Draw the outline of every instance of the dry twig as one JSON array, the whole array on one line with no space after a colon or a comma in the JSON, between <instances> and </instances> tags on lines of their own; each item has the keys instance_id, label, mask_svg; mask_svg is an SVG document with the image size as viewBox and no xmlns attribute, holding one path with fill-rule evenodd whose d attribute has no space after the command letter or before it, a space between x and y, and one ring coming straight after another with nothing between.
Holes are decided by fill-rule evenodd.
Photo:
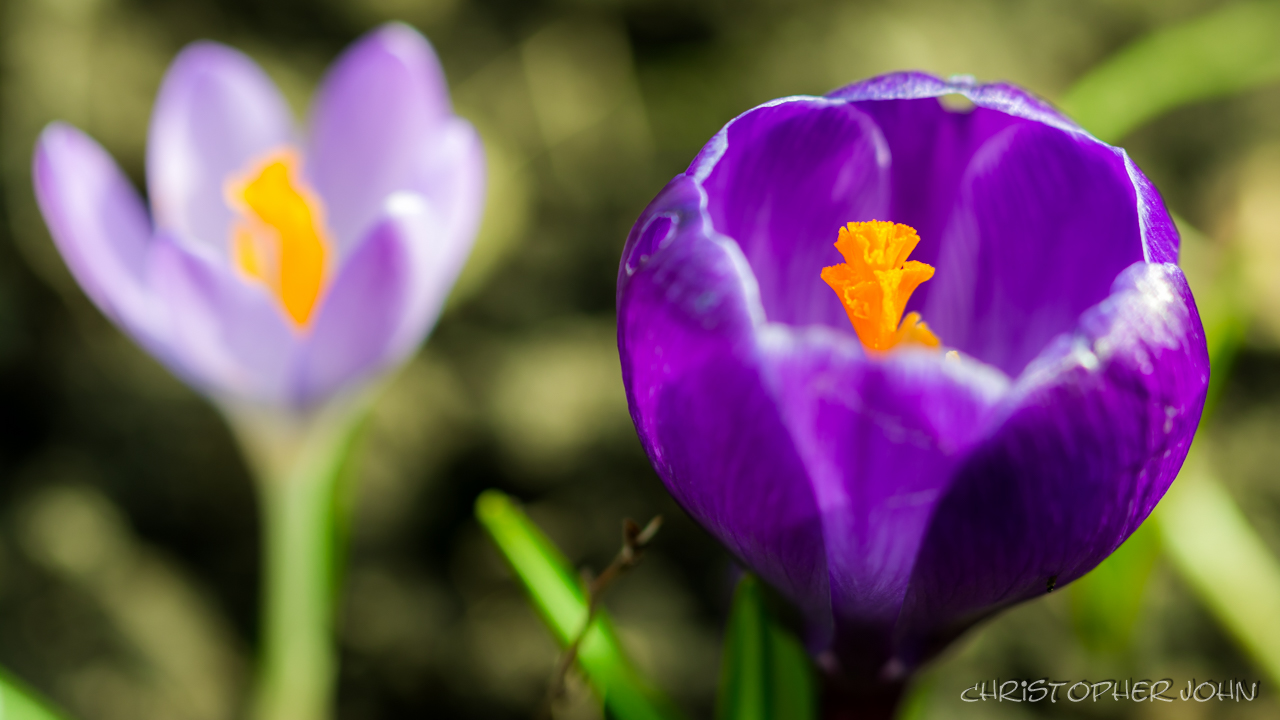
<instances>
[{"instance_id":1,"label":"dry twig","mask_svg":"<svg viewBox=\"0 0 1280 720\"><path fill-rule=\"evenodd\" d=\"M591 578L588 570L584 569L583 573L587 592L587 616L581 628L562 655L549 685L546 697L537 716L541 720L552 720L554 702L563 695L568 672L577 658L580 645L593 622L603 593L620 577L638 564L645 548L652 540L662 525L662 516L654 516L642 529L635 521L628 518L623 521L623 546L608 567L597 577Z\"/></svg>"}]
</instances>

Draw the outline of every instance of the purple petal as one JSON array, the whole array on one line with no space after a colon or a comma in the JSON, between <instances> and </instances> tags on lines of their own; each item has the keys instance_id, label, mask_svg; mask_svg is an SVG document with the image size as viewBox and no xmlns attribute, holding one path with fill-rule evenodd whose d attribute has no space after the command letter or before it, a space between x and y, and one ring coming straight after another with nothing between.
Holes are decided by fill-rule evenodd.
<instances>
[{"instance_id":1,"label":"purple petal","mask_svg":"<svg viewBox=\"0 0 1280 720\"><path fill-rule=\"evenodd\" d=\"M425 199L404 192L389 199L384 216L351 253L317 311L316 321L297 377L299 404L305 405L328 396L399 361L416 348L437 317L466 252L458 254L455 243L442 233L442 224Z\"/></svg>"},{"instance_id":2,"label":"purple petal","mask_svg":"<svg viewBox=\"0 0 1280 720\"><path fill-rule=\"evenodd\" d=\"M979 84L970 76L954 76L947 81L919 71L908 71L879 76L850 85L830 93L829 97L855 101L911 100L933 98L948 94L958 94L966 97L979 107L998 111L1004 114L1052 126L1065 131L1084 134L1083 130L1046 101L1016 86L1003 83Z\"/></svg>"},{"instance_id":3,"label":"purple petal","mask_svg":"<svg viewBox=\"0 0 1280 720\"><path fill-rule=\"evenodd\" d=\"M446 83L437 58L427 40L407 25L389 24L367 35L341 55L324 79L313 108L307 172L328 208L328 223L343 254L347 253L377 219L385 199L397 190L427 192L417 185L443 137L441 128L452 116Z\"/></svg>"},{"instance_id":4,"label":"purple petal","mask_svg":"<svg viewBox=\"0 0 1280 720\"><path fill-rule=\"evenodd\" d=\"M259 284L242 278L227 266L167 237L157 242L151 282L171 310L170 344L168 358L175 369L192 383L210 393L279 406L290 405L293 374L300 346L300 336L284 313L275 297Z\"/></svg>"},{"instance_id":5,"label":"purple petal","mask_svg":"<svg viewBox=\"0 0 1280 720\"><path fill-rule=\"evenodd\" d=\"M775 324L763 332L766 373L782 411L784 423L808 470L820 512L828 562L837 647L855 647L866 664L858 673L874 675L889 657L891 634L929 518L969 447L982 436L991 409L1007 390L1008 380L999 372L969 360L947 361L937 352L904 350L877 361L864 356L855 338L823 328L799 331Z\"/></svg>"},{"instance_id":6,"label":"purple petal","mask_svg":"<svg viewBox=\"0 0 1280 720\"><path fill-rule=\"evenodd\" d=\"M1176 255L1176 234L1154 191L1122 152L1096 141L1036 98L1009 86L981 86L909 73L882 78L836 92L832 98L790 98L763 105L731 121L690 166L689 174L707 190L707 215L716 229L741 245L758 283L767 319L795 325L820 323L848 331L843 307L816 274L839 259L831 246L839 226L851 220L888 219L916 227L923 239L914 257L935 266L938 275L918 290L908 309L919 310L945 343L1015 376L1055 335L1071 330L1082 311L1103 299L1117 274L1134 261ZM944 93L964 93L978 106L970 112L953 112L933 98Z\"/></svg>"},{"instance_id":7,"label":"purple petal","mask_svg":"<svg viewBox=\"0 0 1280 720\"><path fill-rule=\"evenodd\" d=\"M442 253L434 262L440 263L441 275L432 282L446 282L448 290L468 257L484 210L486 173L484 151L480 136L467 121L454 117L440 126L438 138L431 146L431 151L416 169L410 184L429 204L438 217L439 228L432 239Z\"/></svg>"},{"instance_id":8,"label":"purple petal","mask_svg":"<svg viewBox=\"0 0 1280 720\"><path fill-rule=\"evenodd\" d=\"M922 241L912 258L936 266L963 177L973 157L986 142L1010 126L1047 124L1071 134L1084 133L1043 101L1018 88L1006 85L978 85L963 77L945 81L925 73L906 72L877 77L837 90L828 96L855 103L876 121L891 152L891 206L888 219L916 228ZM954 111L943 106L936 98L948 94L960 94L975 102L972 111ZM910 309L918 309L931 291L929 282L918 290Z\"/></svg>"},{"instance_id":9,"label":"purple petal","mask_svg":"<svg viewBox=\"0 0 1280 720\"><path fill-rule=\"evenodd\" d=\"M106 151L85 134L68 125L53 122L40 134L33 161L33 174L37 201L55 242L73 276L100 309L149 348L154 348L162 315L149 292L146 280L152 229L139 195Z\"/></svg>"},{"instance_id":10,"label":"purple petal","mask_svg":"<svg viewBox=\"0 0 1280 720\"><path fill-rule=\"evenodd\" d=\"M1117 279L1112 296L1083 316L1076 334L1060 338L1027 368L1005 403L1003 424L961 465L947 494L940 500L917 562L899 624L900 659L907 668L918 664L973 622L1003 606L1043 594L1084 574L1117 548L1148 515L1180 469L1200 417L1208 381L1208 360L1203 331L1184 277L1176 265L1137 263Z\"/></svg>"},{"instance_id":11,"label":"purple petal","mask_svg":"<svg viewBox=\"0 0 1280 720\"><path fill-rule=\"evenodd\" d=\"M1153 263L1178 263L1180 238L1177 228L1158 191L1127 154L1122 151L1126 169L1138 195L1138 217L1141 228L1145 259Z\"/></svg>"},{"instance_id":12,"label":"purple petal","mask_svg":"<svg viewBox=\"0 0 1280 720\"><path fill-rule=\"evenodd\" d=\"M925 75L908 73L875 79L832 94L855 102L880 125L890 150L893 189L891 219L915 227L923 240L912 257L935 267L937 275L918 289L907 309L919 311L944 342L1016 376L1051 337L1071 329L1082 311L1103 299L1118 272L1143 256L1134 198L1122 153L1093 139L1035 97L1010 86L947 82ZM947 93L963 93L976 104L970 112L949 111L933 98Z\"/></svg>"},{"instance_id":13,"label":"purple petal","mask_svg":"<svg viewBox=\"0 0 1280 720\"><path fill-rule=\"evenodd\" d=\"M254 161L271 151L283 148L295 141L291 112L273 83L251 59L236 50L209 41L190 45L179 54L165 76L153 111L148 140L147 165L148 186L157 226L184 242L198 241L214 256L223 256L228 248L232 211L225 200L224 187L229 178L243 174Z\"/></svg>"},{"instance_id":14,"label":"purple petal","mask_svg":"<svg viewBox=\"0 0 1280 720\"><path fill-rule=\"evenodd\" d=\"M885 218L876 218L907 224L918 231L921 241L911 258L936 266L964 176L974 155L989 139L1012 126L1031 123L990 109L978 108L968 113L951 112L931 98L916 100L881 100L858 102L858 108L876 121L888 147L890 159L889 174L891 189ZM930 282L919 287L911 308L918 309L930 292Z\"/></svg>"},{"instance_id":15,"label":"purple petal","mask_svg":"<svg viewBox=\"0 0 1280 720\"><path fill-rule=\"evenodd\" d=\"M818 323L847 329L849 320L838 298L820 278L821 268L842 262L833 246L840 227L847 223L888 217L888 148L871 118L852 106L818 98L794 98L757 108L733 120L716 136L687 172L707 189L707 212L716 230L737 242L755 274L767 319L797 325Z\"/></svg>"},{"instance_id":16,"label":"purple petal","mask_svg":"<svg viewBox=\"0 0 1280 720\"><path fill-rule=\"evenodd\" d=\"M753 331L760 309L754 286L737 245L711 234L698 209L704 198L694 183L682 175L669 184L640 219L628 240L618 298L619 342L623 374L631 412L643 444L660 476L681 505L752 569L791 598L812 618L831 617L823 541L816 502L804 465L759 367L760 357ZM810 639L816 646L829 642L830 628L817 627Z\"/></svg>"},{"instance_id":17,"label":"purple petal","mask_svg":"<svg viewBox=\"0 0 1280 720\"><path fill-rule=\"evenodd\" d=\"M1122 157L1091 140L1040 124L1029 123L1010 126L985 142L972 158L959 186L959 194L936 261L936 274L918 303L923 315L943 342L1015 376L1057 335L1074 328L1082 312L1108 296L1113 281L1124 268L1143 259L1137 199Z\"/></svg>"},{"instance_id":18,"label":"purple petal","mask_svg":"<svg viewBox=\"0 0 1280 720\"><path fill-rule=\"evenodd\" d=\"M1122 159L1131 181L1139 188L1139 213L1145 218L1141 243L1148 262L1170 262L1176 260L1178 239L1158 193L1122 150L1098 141L1042 99L1018 87L1001 83L979 84L964 76L945 80L917 71L883 75L832 92L829 97L853 102L877 122L888 143L892 158L892 219L918 229L923 242L913 257L929 264L937 263L942 243L930 240L941 237L950 221L963 176L976 152L989 140L1013 124L1054 128L1086 145L1097 145L1092 154L1109 153ZM954 111L927 100L949 94L963 95L975 104L971 111ZM918 290L913 306L920 306L931 290L928 282Z\"/></svg>"}]
</instances>

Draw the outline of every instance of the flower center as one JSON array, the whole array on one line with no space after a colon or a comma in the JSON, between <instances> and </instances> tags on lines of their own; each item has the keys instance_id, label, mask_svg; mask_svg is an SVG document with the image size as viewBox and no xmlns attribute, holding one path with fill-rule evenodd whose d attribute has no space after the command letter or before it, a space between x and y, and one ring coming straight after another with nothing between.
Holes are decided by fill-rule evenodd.
<instances>
[{"instance_id":1,"label":"flower center","mask_svg":"<svg viewBox=\"0 0 1280 720\"><path fill-rule=\"evenodd\" d=\"M288 316L300 330L308 323L324 286L326 265L330 245L323 223L323 205L302 181L298 171L299 159L294 151L286 149L273 152L255 162L244 175L231 178L226 185L227 201L240 215L231 232L231 255L233 264L249 278L265 285L278 300Z\"/></svg>"},{"instance_id":2,"label":"flower center","mask_svg":"<svg viewBox=\"0 0 1280 720\"><path fill-rule=\"evenodd\" d=\"M844 263L824 268L820 276L838 295L863 346L870 351L884 352L904 343L938 348L939 341L914 311L903 318L906 303L917 287L934 275L934 268L926 263L906 260L920 240L916 231L907 225L874 220L867 222L852 222L841 228L835 246L845 259Z\"/></svg>"}]
</instances>

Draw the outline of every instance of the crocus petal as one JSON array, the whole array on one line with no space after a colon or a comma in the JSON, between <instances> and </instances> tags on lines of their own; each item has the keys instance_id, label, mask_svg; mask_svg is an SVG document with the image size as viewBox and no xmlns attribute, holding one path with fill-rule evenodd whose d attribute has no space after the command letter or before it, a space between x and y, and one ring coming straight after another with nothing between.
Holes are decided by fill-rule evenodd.
<instances>
[{"instance_id":1,"label":"crocus petal","mask_svg":"<svg viewBox=\"0 0 1280 720\"><path fill-rule=\"evenodd\" d=\"M322 83L312 110L307 172L328 207L328 222L343 255L359 240L381 212L384 200L396 191L423 191L414 184L423 175L422 168L435 154L441 126L452 117L445 80L437 58L427 40L407 25L391 24L374 31L353 45L337 60Z\"/></svg>"},{"instance_id":2,"label":"crocus petal","mask_svg":"<svg viewBox=\"0 0 1280 720\"><path fill-rule=\"evenodd\" d=\"M1184 277L1175 264L1136 263L1117 279L1111 297L1084 315L1075 334L1061 337L1029 366L1005 401L1003 422L965 461L937 508L920 553L898 626L899 660L908 668L923 660L973 622L1003 606L1043 594L1084 574L1111 553L1148 515L1180 469L1200 417L1208 381L1208 357L1201 324Z\"/></svg>"},{"instance_id":3,"label":"crocus petal","mask_svg":"<svg viewBox=\"0 0 1280 720\"><path fill-rule=\"evenodd\" d=\"M169 328L169 349L163 356L182 377L211 394L252 400L259 403L283 406L291 404L291 378L299 347L298 335L274 297L260 284L240 278L223 263L171 238L163 237L157 240L152 267L152 285L171 311L172 322Z\"/></svg>"},{"instance_id":4,"label":"crocus petal","mask_svg":"<svg viewBox=\"0 0 1280 720\"><path fill-rule=\"evenodd\" d=\"M877 100L911 100L938 97L949 94L963 95L978 107L997 111L1007 116L1029 120L1066 131L1084 134L1083 130L1073 121L1063 115L1047 102L1016 86L1005 83L978 83L973 77L960 75L946 80L918 71L908 71L883 75L855 83L830 93L829 97L854 101Z\"/></svg>"},{"instance_id":5,"label":"crocus petal","mask_svg":"<svg viewBox=\"0 0 1280 720\"><path fill-rule=\"evenodd\" d=\"M887 218L889 149L873 120L853 106L817 98L796 98L762 106L734 119L712 141L686 173L702 183L708 195L707 211L716 231L738 242L754 273L768 320L799 325L817 323L846 328L849 322L841 302L817 274L822 267L840 262L839 254L833 247L838 229L848 222Z\"/></svg>"},{"instance_id":6,"label":"crocus petal","mask_svg":"<svg viewBox=\"0 0 1280 720\"><path fill-rule=\"evenodd\" d=\"M921 241L911 258L936 266L963 177L975 153L992 137L1011 126L1025 124L1025 120L986 108L976 108L967 113L953 112L928 98L951 91L951 87L931 78L931 84L918 80L906 84L907 93L899 86L883 87L884 82L870 87L854 86L832 94L846 101L855 101L859 109L874 120L887 145L890 162L888 172L891 189L885 218L917 229ZM908 309L918 310L929 295L931 283L925 283L917 292ZM926 93L923 100L905 98Z\"/></svg>"},{"instance_id":7,"label":"crocus petal","mask_svg":"<svg viewBox=\"0 0 1280 720\"><path fill-rule=\"evenodd\" d=\"M921 541L938 498L948 488L954 470L976 440L981 438L992 410L1010 384L1001 373L971 360L944 361L934 352L905 350L880 361L867 358L855 338L825 328L795 329L774 324L759 331L764 352L763 367L790 434L805 463L820 510L828 563L837 645L857 646L859 654L877 665L889 657L891 631L903 599ZM862 669L873 674L877 666Z\"/></svg>"},{"instance_id":8,"label":"crocus petal","mask_svg":"<svg viewBox=\"0 0 1280 720\"><path fill-rule=\"evenodd\" d=\"M237 50L211 42L198 42L183 49L167 72L154 106L148 138L147 173L152 209L158 229L168 231L181 242L199 242L211 256L224 256L228 246L232 214L223 190L229 178L241 174L258 158L295 141L291 113L276 87L253 61Z\"/></svg>"},{"instance_id":9,"label":"crocus petal","mask_svg":"<svg viewBox=\"0 0 1280 720\"><path fill-rule=\"evenodd\" d=\"M972 159L960 182L959 196L942 241L942 248L922 313L945 343L1015 375L1057 335L1073 329L1083 311L1105 298L1120 271L1143 258L1136 194L1121 155L1091 139L1034 122L1012 125L986 141Z\"/></svg>"},{"instance_id":10,"label":"crocus petal","mask_svg":"<svg viewBox=\"0 0 1280 720\"><path fill-rule=\"evenodd\" d=\"M923 239L913 257L938 268L938 278L917 290L907 309L920 311L948 345L962 348L1015 375L1053 334L1068 331L1081 310L1101 300L1117 271L1141 257L1158 264L1176 260L1178 239L1157 192L1122 151L1097 140L1039 98L1009 84L977 85L972 78L956 77L947 81L920 73L894 73L833 91L831 97L853 102L878 123L892 155L892 219L915 228ZM1060 204L1043 201L1069 181L1073 190L1062 205L1077 225L1092 220L1092 227L1067 245L1089 238L1103 257L1091 273L1079 263L1064 265L1036 260L1030 266L1086 277L1042 278L1038 287L1074 291L1066 308L1042 329L1011 342L989 329L970 343L955 335L968 336L969 325L945 326L963 314L954 295L974 291L954 287L967 276L953 273L947 282L948 264L974 262L984 251L953 242L957 234L975 242L975 232L988 244L987 232L1001 234L1011 241L997 243L1019 254L1052 244L1026 241L1043 230L1035 224L1036 209ZM1135 251L1132 238L1115 248L1111 237L1133 223L1114 224L1125 197L1133 197L1133 187L1139 187L1138 214L1150 215ZM987 227L974 227L974 183L991 189L986 206L1005 204L1006 210L986 209ZM964 95L975 105L967 110L952 110L931 99L944 95ZM1019 175L1030 181L1023 187L1004 171L998 164L1009 163L1027 166ZM1032 163L1047 159L1056 172L1040 178ZM1098 211L1083 196L1092 191L1108 200ZM1010 305L1031 306L1028 297L1010 298ZM1096 183L1108 189L1124 186L1123 191L1107 196ZM994 296L1017 288L987 288ZM1012 195L1029 204L1014 209ZM1046 147L1038 146L1038 138L1055 138ZM1029 156L1003 159L1008 151ZM1025 131L1036 135L1011 141ZM1060 187L1047 187L1056 177Z\"/></svg>"},{"instance_id":11,"label":"crocus petal","mask_svg":"<svg viewBox=\"0 0 1280 720\"><path fill-rule=\"evenodd\" d=\"M33 162L34 185L38 202L58 248L74 277L92 300L109 317L121 325L147 347L154 348L162 310L153 303L146 282L152 229L139 195L107 152L87 135L70 126L56 122L43 131L38 141Z\"/></svg>"},{"instance_id":12,"label":"crocus petal","mask_svg":"<svg viewBox=\"0 0 1280 720\"><path fill-rule=\"evenodd\" d=\"M419 344L437 317L451 284L449 272L456 274L460 262L443 233L439 218L424 198L408 193L400 193L388 199L383 216L351 253L321 305L298 372L297 396L301 405L332 395L354 380L368 376L399 361Z\"/></svg>"},{"instance_id":13,"label":"crocus petal","mask_svg":"<svg viewBox=\"0 0 1280 720\"><path fill-rule=\"evenodd\" d=\"M643 444L660 476L683 507L749 566L790 597L811 617L831 617L824 546L817 505L803 465L761 371L753 329L760 313L758 296L738 246L712 232L699 209L704 199L695 183L682 176L673 181L646 211L628 240L619 288L619 344L630 409ZM830 628L810 627L812 644L823 645L830 639Z\"/></svg>"},{"instance_id":14,"label":"crocus petal","mask_svg":"<svg viewBox=\"0 0 1280 720\"><path fill-rule=\"evenodd\" d=\"M438 272L427 281L439 285L436 290L446 292L452 285L470 252L484 210L486 170L483 146L479 135L470 123L459 118L451 118L440 126L438 138L421 164L416 169L409 186L430 204L439 224L439 256L434 259Z\"/></svg>"},{"instance_id":15,"label":"crocus petal","mask_svg":"<svg viewBox=\"0 0 1280 720\"><path fill-rule=\"evenodd\" d=\"M1126 170L1136 189L1138 196L1138 215L1144 252L1145 260L1152 263L1178 263L1180 239L1178 230L1161 197L1154 185L1141 171L1127 154L1120 150L1124 158Z\"/></svg>"}]
</instances>

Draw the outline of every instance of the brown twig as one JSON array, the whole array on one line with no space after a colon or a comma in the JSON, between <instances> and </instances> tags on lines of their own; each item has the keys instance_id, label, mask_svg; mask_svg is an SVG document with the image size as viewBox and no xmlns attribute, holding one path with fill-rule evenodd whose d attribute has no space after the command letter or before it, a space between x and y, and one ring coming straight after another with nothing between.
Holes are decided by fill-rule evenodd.
<instances>
[{"instance_id":1,"label":"brown twig","mask_svg":"<svg viewBox=\"0 0 1280 720\"><path fill-rule=\"evenodd\" d=\"M554 702L563 695L568 672L577 658L580 645L594 621L602 595L616 580L638 564L645 548L652 540L662 525L662 516L654 516L643 528L629 518L623 521L623 546L608 567L597 577L591 578L588 569L583 571L587 594L587 616L581 628L562 655L549 685L547 695L536 717L540 720L552 720Z\"/></svg>"}]
</instances>

